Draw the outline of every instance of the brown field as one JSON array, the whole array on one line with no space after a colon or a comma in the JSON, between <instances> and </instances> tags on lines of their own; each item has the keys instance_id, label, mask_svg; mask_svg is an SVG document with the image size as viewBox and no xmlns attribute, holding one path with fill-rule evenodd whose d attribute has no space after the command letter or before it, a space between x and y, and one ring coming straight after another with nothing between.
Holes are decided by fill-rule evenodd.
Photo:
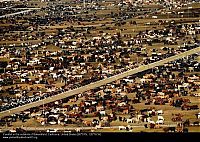
<instances>
[{"instance_id":1,"label":"brown field","mask_svg":"<svg viewBox=\"0 0 200 142\"><path fill-rule=\"evenodd\" d=\"M106 18L101 21L85 22L81 22L81 26L76 23L72 24L65 21L60 24L56 24L52 26L40 26L39 31L34 31L35 33L28 31L26 32L32 35L38 32L45 32L46 35L52 35L58 32L58 28L59 29L67 28L72 26L76 28L80 28L86 26L95 26L97 30L93 30L87 35L87 39L100 35L99 31L104 31L102 32L108 33L112 35L119 31L123 35L127 34L133 37L141 31L155 29L163 29L165 25L146 25L146 23L152 23L159 20L166 20L172 21L170 20L180 21L180 19L185 20L185 23L191 22L191 20L199 20L199 16L198 18L189 17L191 18L172 18L167 19L167 15L160 15L159 19L147 18L142 19L134 18L126 20L124 21L127 23L121 26L117 26L113 23L111 18ZM180 113L184 115L184 120L189 119L192 121L196 121L196 118L194 114L199 112L199 110L192 110L188 111L186 110L182 111L166 104L167 105L147 105L149 106L144 105L144 102L137 104L131 104L137 109L148 108L153 107L156 109L161 109L164 111L164 115L165 121L171 122L171 116L176 113ZM24 123L18 121L12 123L13 127L21 127L22 125L25 127L44 127L34 119L31 119ZM23 43L40 43L42 39L39 38L35 40L18 41L10 40L0 41L0 46L3 45L15 44L17 45ZM108 9L104 10L97 10L95 13L97 17L104 17L112 12L116 13L120 12L119 11L118 7L114 7L108 6ZM133 128L132 132L163 132L163 128L155 129L145 128ZM158 51L161 51L161 48L165 46L163 43L157 43L152 46L145 45L143 46L147 49L148 55L151 55L151 49L158 49ZM43 7L47 7L48 2L39 2L39 0L32 0L29 4L29 6L42 8ZM98 129L94 132L128 132L126 131L115 129ZM35 84L31 85L27 84L18 84L25 88L34 86L35 87L39 86L41 90L45 91L43 84ZM187 96L183 98L189 98L193 104L197 104L200 108L200 98L193 97ZM45 50L52 51L58 51L62 49L52 44L47 46ZM119 126L123 125L125 126L128 124L125 122L115 121L111 123L111 126ZM191 126L193 127L189 127L189 132L200 132L200 127ZM43 11L38 10L38 12L34 15L27 15L27 17L37 15L41 16L45 14L45 10ZM136 61L138 55L130 55L131 61ZM64 84L59 81L55 81L54 85L59 87ZM146 8L157 8L157 5L146 5ZM200 8L200 4L192 4L191 6L194 8ZM126 95L131 99L136 95L133 93ZM136 21L138 25L130 25L129 22L132 21ZM111 1L104 3L100 3L105 6L106 6L112 3ZM170 45L167 47L177 49L177 45ZM0 61L9 61L9 58L0 58ZM88 114L88 118L84 118L84 120L94 120ZM70 124L69 123L68 127L75 127L78 125ZM178 45L180 45L184 42L182 40L178 40ZM90 15L94 14L94 11L92 11L85 15ZM0 24L0 26L8 26L11 24ZM200 72L193 72L188 74L200 74ZM90 63L94 66L98 66L98 63ZM75 104L79 104L82 98L80 98ZM141 57L137 60L140 62L144 59ZM112 30L104 29L111 26ZM88 74L84 77L86 78L90 77L90 74ZM0 94L0 95L5 96L10 96L7 94ZM54 128L59 127L65 127L63 126L53 126ZM104 24L107 26L101 26L98 24ZM196 59L200 62L200 56ZM67 105L71 105L75 103L67 103ZM36 78L36 76L31 76L32 79ZM200 39L200 35L197 35L198 39ZM156 116L151 119L156 120ZM28 94L32 95L33 91ZM3 86L6 88L11 86ZM121 115L125 117L129 115ZM70 40L77 40L77 38L73 38L75 39ZM121 39L126 41L126 38ZM38 49L39 52L43 49ZM61 0L64 1L70 1L68 0ZM185 40L191 40L190 38ZM126 46L122 48L127 48ZM198 89L197 92L200 92Z\"/></svg>"}]
</instances>

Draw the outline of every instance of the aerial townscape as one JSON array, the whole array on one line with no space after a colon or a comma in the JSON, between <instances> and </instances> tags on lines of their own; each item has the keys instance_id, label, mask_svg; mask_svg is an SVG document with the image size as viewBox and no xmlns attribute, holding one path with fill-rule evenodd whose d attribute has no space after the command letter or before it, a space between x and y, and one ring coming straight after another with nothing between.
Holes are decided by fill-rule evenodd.
<instances>
[{"instance_id":1,"label":"aerial townscape","mask_svg":"<svg viewBox=\"0 0 200 142\"><path fill-rule=\"evenodd\" d=\"M200 132L200 0L195 0L0 0L0 133L27 133L31 132L52 133L94 132L101 133L107 132L134 133L185 133Z\"/></svg>"}]
</instances>

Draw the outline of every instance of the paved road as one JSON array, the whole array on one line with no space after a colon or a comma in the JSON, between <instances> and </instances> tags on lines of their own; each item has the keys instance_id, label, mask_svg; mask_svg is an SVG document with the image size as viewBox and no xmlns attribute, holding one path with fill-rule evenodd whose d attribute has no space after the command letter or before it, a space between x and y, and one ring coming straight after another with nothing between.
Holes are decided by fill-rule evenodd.
<instances>
[{"instance_id":1,"label":"paved road","mask_svg":"<svg viewBox=\"0 0 200 142\"><path fill-rule=\"evenodd\" d=\"M46 131L50 129L52 130L53 129L65 131L78 130L76 129L87 130L97 129L97 127L62 127L58 126L60 127L46 126L42 126L38 127L38 126L36 127L21 127L23 129L27 131ZM98 127L98 129L119 129L119 126L111 126L109 127ZM2 127L1 132L9 131L7 130L12 130L20 127L6 127L8 128L3 128ZM134 129L135 128L144 128L144 125L133 125L127 124L125 127L129 125ZM162 127L175 127L178 125L174 124L165 124L161 125L158 126ZM119 125L122 126L124 125Z\"/></svg>"},{"instance_id":2,"label":"paved road","mask_svg":"<svg viewBox=\"0 0 200 142\"><path fill-rule=\"evenodd\" d=\"M10 9L15 6L8 6L10 7L6 7L0 8L0 10Z\"/></svg>"},{"instance_id":3,"label":"paved road","mask_svg":"<svg viewBox=\"0 0 200 142\"><path fill-rule=\"evenodd\" d=\"M72 26L74 27L72 28L80 28L93 27L99 27L103 25L104 24L96 24L82 25L59 25L59 24L55 26L38 26L45 29L46 28L57 29L61 28L59 29L64 28L68 28Z\"/></svg>"},{"instance_id":4,"label":"paved road","mask_svg":"<svg viewBox=\"0 0 200 142\"><path fill-rule=\"evenodd\" d=\"M0 16L0 18L8 17L20 14L29 12L34 10L36 9L29 9L27 10L26 10L14 13L4 15Z\"/></svg>"},{"instance_id":5,"label":"paved road","mask_svg":"<svg viewBox=\"0 0 200 142\"><path fill-rule=\"evenodd\" d=\"M38 10L42 8L36 8L30 7L27 7L23 8L11 8L17 10L19 9L24 10L28 10L26 9L31 10Z\"/></svg>"},{"instance_id":6,"label":"paved road","mask_svg":"<svg viewBox=\"0 0 200 142\"><path fill-rule=\"evenodd\" d=\"M137 68L133 69L127 71L113 76L93 83L80 87L76 89L65 92L48 98L34 102L28 104L15 108L1 112L0 113L0 118L7 116L8 116L11 114L20 112L28 109L34 107L49 103L55 101L65 98L81 93L107 84L122 78L138 73L155 67L158 66L164 65L164 64L181 58L185 57L189 55L196 54L194 53L200 52L200 47L193 49L168 58L146 65L143 65Z\"/></svg>"}]
</instances>

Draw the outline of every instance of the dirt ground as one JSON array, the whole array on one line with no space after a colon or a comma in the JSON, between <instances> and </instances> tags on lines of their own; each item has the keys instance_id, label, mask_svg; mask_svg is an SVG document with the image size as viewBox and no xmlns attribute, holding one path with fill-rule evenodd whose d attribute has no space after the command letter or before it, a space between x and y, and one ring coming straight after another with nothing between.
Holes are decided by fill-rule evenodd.
<instances>
[{"instance_id":1,"label":"dirt ground","mask_svg":"<svg viewBox=\"0 0 200 142\"><path fill-rule=\"evenodd\" d=\"M139 19L135 18L127 20L125 25L121 26L115 26L115 25L111 23L111 19L108 18L102 21L86 22L82 22L83 25L97 25L97 26L96 30L92 31L91 30L91 34L87 36L88 39L99 34L99 31L103 31L111 34L113 34L117 32L116 28L117 29L119 30L126 29L122 31L121 32L122 35L126 34L130 34L131 36L135 36L140 31L148 30L153 29L163 29L165 25L148 25L147 27L146 23L153 22L157 21L162 19ZM189 119L196 122L196 118L194 114L199 112L199 110L194 110L186 111L188 110L181 111L181 110L168 105L147 105L149 106L144 105L144 102L143 102L139 104L132 104L136 109L140 109L144 108L155 107L155 109L161 109L164 111L164 115L165 121L171 122L171 118L172 114L179 113L183 114L184 116L184 120ZM15 127L21 127L22 125L26 127L35 127L40 126L42 125L35 120L33 119L29 119L31 120L27 120L27 122L23 123L18 121L11 124ZM59 25L51 26L46 29L46 33L50 33L48 34L54 33L60 28L64 28L72 26L67 23L68 22L63 22L63 25ZM96 13L97 16L103 17L111 12L119 12L118 8L114 7L108 7L111 9L107 10L98 10ZM140 128L134 128L132 132L163 132L162 128L158 129ZM41 41L39 38L38 40L22 41L2 41L1 40L0 45L7 44L20 44L26 42L30 42L37 43ZM163 46L164 47L163 43L158 43L160 44L155 44L152 46L145 46L145 47L150 55L151 53L151 49L156 49L160 50ZM35 2L30 2L29 6L40 7L45 7L47 6L47 2L42 2L44 3L33 1ZM99 130L95 130L95 132L128 132L124 130L124 131L116 129L97 129ZM188 96L184 98L189 98L193 104L198 104L199 108L200 106L200 97L192 97ZM126 126L127 124L126 122L122 122L116 121L111 123L112 126L117 126L122 125ZM56 51L60 50L60 48L56 46L52 45L53 46L47 46L47 50L52 51ZM200 132L200 127L189 127L189 132ZM105 23L109 23L105 25L108 27L112 27L113 30L107 30L103 29L100 25L99 27L98 24L103 24ZM177 21L181 19L191 20L200 19L198 18L172 18L167 20L175 20ZM131 20L136 21L138 25L130 25L128 22ZM135 61L138 57L135 55L131 55L131 61ZM59 87L63 85L64 84L58 81L54 84ZM35 84L32 86L39 86L43 89L43 84ZM170 45L169 48L178 48L177 45ZM128 94L129 99L134 97L134 93L132 94ZM10 60L6 58L1 58L0 60L3 61ZM28 84L20 84L20 86L28 87ZM38 11L37 15L42 15L45 14L39 11ZM191 5L194 7L200 8L200 4L198 5ZM45 26L41 27L40 31L44 31ZM74 127L77 125L70 124L69 127ZM85 118L85 120L91 120L94 118ZM183 41L180 40L178 43L180 45ZM80 98L76 103L78 104L81 100ZM73 27L78 26L78 24L74 24ZM139 62L142 61L142 58L139 58ZM70 105L75 104L73 103L66 103ZM197 60L200 62L200 56ZM153 117L153 120L156 120L156 117ZM3 95L9 95L7 94L0 94ZM200 35L196 35L199 37L200 39ZM7 87L11 87L9 86L5 86L5 88ZM64 1L69 1L67 0L61 0ZM73 39L71 40L75 40L77 39ZM190 74L194 74L196 73L192 73ZM122 116L126 117L126 115ZM92 14L92 11L91 13L88 14ZM200 75L200 72L196 72L199 73ZM57 127L59 126L54 126Z\"/></svg>"}]
</instances>

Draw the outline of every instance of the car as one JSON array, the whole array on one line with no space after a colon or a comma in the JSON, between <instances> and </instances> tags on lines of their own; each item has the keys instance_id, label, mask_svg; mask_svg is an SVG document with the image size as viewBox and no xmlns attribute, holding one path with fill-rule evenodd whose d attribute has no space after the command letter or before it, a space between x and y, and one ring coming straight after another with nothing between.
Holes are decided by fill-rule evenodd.
<instances>
[{"instance_id":1,"label":"car","mask_svg":"<svg viewBox=\"0 0 200 142\"><path fill-rule=\"evenodd\" d=\"M57 132L59 130L55 129L49 129L46 131L50 133L53 132Z\"/></svg>"},{"instance_id":2,"label":"car","mask_svg":"<svg viewBox=\"0 0 200 142\"><path fill-rule=\"evenodd\" d=\"M67 133L71 133L71 131L65 130L62 132Z\"/></svg>"},{"instance_id":3,"label":"car","mask_svg":"<svg viewBox=\"0 0 200 142\"><path fill-rule=\"evenodd\" d=\"M9 132L14 133L17 131L13 129L12 131L12 129L10 130L9 131Z\"/></svg>"}]
</instances>

